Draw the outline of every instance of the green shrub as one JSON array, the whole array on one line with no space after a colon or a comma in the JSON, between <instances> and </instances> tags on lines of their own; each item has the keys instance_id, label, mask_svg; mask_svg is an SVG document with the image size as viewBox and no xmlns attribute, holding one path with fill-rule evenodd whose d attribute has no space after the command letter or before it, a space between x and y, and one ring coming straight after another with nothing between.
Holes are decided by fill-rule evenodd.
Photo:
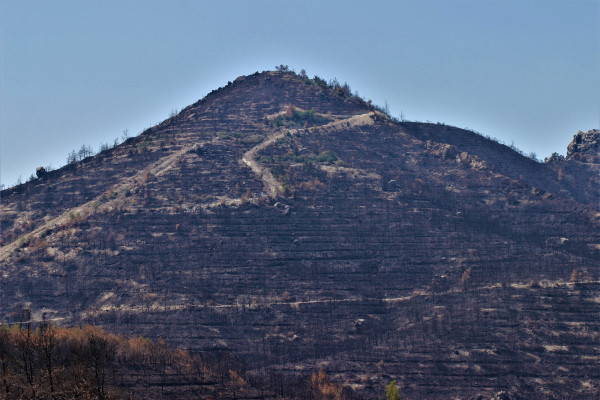
<instances>
[{"instance_id":1,"label":"green shrub","mask_svg":"<svg viewBox=\"0 0 600 400\"><path fill-rule=\"evenodd\" d=\"M317 86L325 88L329 86L328 85L327 82L323 79L316 75L315 75L313 79L314 82Z\"/></svg>"},{"instance_id":2,"label":"green shrub","mask_svg":"<svg viewBox=\"0 0 600 400\"><path fill-rule=\"evenodd\" d=\"M306 124L311 125L319 125L327 123L331 121L330 119L318 114L313 110L300 111L291 106L290 106L285 114L280 115L272 120L272 124L278 127L287 126L302 125Z\"/></svg>"},{"instance_id":3,"label":"green shrub","mask_svg":"<svg viewBox=\"0 0 600 400\"><path fill-rule=\"evenodd\" d=\"M386 400L401 400L401 396L400 396L398 387L396 385L396 381L392 381L385 387L386 395Z\"/></svg>"},{"instance_id":4,"label":"green shrub","mask_svg":"<svg viewBox=\"0 0 600 400\"><path fill-rule=\"evenodd\" d=\"M333 163L339 160L338 159L338 158L334 152L330 150L326 150L318 156L317 160L320 162L325 163Z\"/></svg>"}]
</instances>

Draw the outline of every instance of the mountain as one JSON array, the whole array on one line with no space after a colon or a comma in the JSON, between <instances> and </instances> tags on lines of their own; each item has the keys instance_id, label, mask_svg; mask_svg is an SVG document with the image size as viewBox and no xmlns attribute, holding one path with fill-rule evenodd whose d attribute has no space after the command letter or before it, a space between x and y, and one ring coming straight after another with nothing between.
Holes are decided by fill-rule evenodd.
<instances>
[{"instance_id":1,"label":"mountain","mask_svg":"<svg viewBox=\"0 0 600 400\"><path fill-rule=\"evenodd\" d=\"M504 389L512 398L597 398L600 394L600 283L599 130L576 134L566 159L556 155L543 164L476 133L440 124L397 121L369 103L352 95L348 86L277 70L240 77L177 114L120 145L51 172L40 171L40 178L1 192L0 315L4 324L20 322L25 308L31 310L34 320L54 321L62 325L95 324L111 332L158 338L201 354L234 354L247 362L247 377L308 377L323 367L331 380L367 398L381 397L385 385L395 379L404 398L487 398ZM272 379L274 389L284 395L284 385Z\"/></svg>"}]
</instances>

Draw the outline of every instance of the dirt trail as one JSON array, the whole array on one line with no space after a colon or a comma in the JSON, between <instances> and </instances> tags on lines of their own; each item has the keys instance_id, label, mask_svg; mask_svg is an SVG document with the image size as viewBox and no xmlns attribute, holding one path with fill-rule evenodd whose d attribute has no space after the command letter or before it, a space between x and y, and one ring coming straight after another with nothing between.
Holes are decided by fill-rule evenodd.
<instances>
[{"instance_id":1,"label":"dirt trail","mask_svg":"<svg viewBox=\"0 0 600 400\"><path fill-rule=\"evenodd\" d=\"M18 239L0 248L0 260L6 260L15 249L17 248L22 237L29 237L33 238L39 235L46 230L60 226L70 221L73 215L79 215L82 217L86 217L94 212L94 205L102 196L111 191L118 193L124 192L127 189L133 189L139 182L143 182L144 178L147 173L157 176L159 176L174 167L178 159L195 146L189 146L162 158L140 170L134 175L125 179L109 188L108 190L91 200L78 206L66 210L58 216L37 227L32 231L19 237ZM123 201L120 197L104 203L105 205L110 203L117 204Z\"/></svg>"},{"instance_id":2,"label":"dirt trail","mask_svg":"<svg viewBox=\"0 0 600 400\"><path fill-rule=\"evenodd\" d=\"M155 303L151 305L147 306L138 305L132 306L121 304L117 306L111 304L100 306L97 312L103 313L117 310L125 312L142 312L150 310L156 312L166 312L191 309L215 309L248 308L252 309L279 306L285 306L298 307L302 305L320 304L357 303L372 301L379 301L387 303L398 303L407 302L419 298L428 297L433 295L438 296L452 295L461 289L455 288L447 291L434 293L426 291L422 291L408 296L387 298L364 298L360 297L337 299L322 299L298 301L259 301L248 304L238 302L230 304L191 304L163 305ZM502 289L501 285L492 285L470 289L476 291L486 291L492 289ZM554 281L552 285L567 286L571 287L578 282L572 282ZM518 283L512 283L512 287L517 287L523 290L530 290L529 285ZM600 283L600 281L587 281L587 283Z\"/></svg>"},{"instance_id":3,"label":"dirt trail","mask_svg":"<svg viewBox=\"0 0 600 400\"><path fill-rule=\"evenodd\" d=\"M42 234L45 230L52 229L67 223L71 220L73 215L79 215L84 218L94 212L94 204L100 201L102 196L111 191L121 193L127 189L132 190L138 185L143 184L145 175L150 174L156 176L160 176L175 166L178 159L197 146L197 143L166 156L140 170L134 175L124 179L93 199L78 206L66 210L61 214L39 226L32 231L20 237L14 241L0 248L0 260L6 260L17 247L23 237L33 238ZM283 190L282 186L275 178L268 169L255 160L257 153L284 136L286 132L297 134L308 129L296 129L292 130L277 132L271 135L264 141L251 149L244 154L241 161L251 168L264 182L268 195L274 197ZM371 112L365 114L355 115L349 118L337 120L318 127L322 128L373 124L371 116L375 113ZM121 197L104 202L104 206L110 203L114 205L125 202ZM238 204L241 199L228 199L229 204ZM215 206L221 203L217 202L213 204L208 204L207 207Z\"/></svg>"},{"instance_id":4,"label":"dirt trail","mask_svg":"<svg viewBox=\"0 0 600 400\"><path fill-rule=\"evenodd\" d=\"M284 137L284 132L279 132L270 136L265 140L242 155L242 162L252 169L254 173L262 179L265 185L265 188L271 197L275 197L278 192L282 191L282 187L272 174L267 168L260 165L255 159L258 152L269 146L280 138Z\"/></svg>"},{"instance_id":5,"label":"dirt trail","mask_svg":"<svg viewBox=\"0 0 600 400\"><path fill-rule=\"evenodd\" d=\"M404 297L379 299L371 298L355 298L310 300L300 301L261 301L257 303L246 304L242 303L224 304L215 304L211 305L203 304L185 304L169 305L153 304L149 306L135 305L137 306L130 306L121 304L117 305L105 305L100 307L97 312L108 312L116 310L130 312L142 312L148 310L158 312L165 312L198 308L207 309L251 308L260 308L276 306L285 306L298 307L302 305L318 304L349 303L371 301L382 301L391 303L398 302L403 302L411 300L418 295ZM421 294L420 297L426 294Z\"/></svg>"},{"instance_id":6,"label":"dirt trail","mask_svg":"<svg viewBox=\"0 0 600 400\"><path fill-rule=\"evenodd\" d=\"M277 181L268 168L264 167L256 160L256 156L259 152L272 144L279 139L284 137L286 133L293 135L310 130L310 127L305 129L294 129L276 132L272 134L265 140L256 146L247 151L240 160L254 171L253 172L263 180L266 192L272 197L276 197L278 193L283 191L282 185ZM318 126L319 129L326 128L335 128L373 124L373 120L371 117L376 113L370 112L363 114L355 115L348 118L336 120L324 125Z\"/></svg>"}]
</instances>

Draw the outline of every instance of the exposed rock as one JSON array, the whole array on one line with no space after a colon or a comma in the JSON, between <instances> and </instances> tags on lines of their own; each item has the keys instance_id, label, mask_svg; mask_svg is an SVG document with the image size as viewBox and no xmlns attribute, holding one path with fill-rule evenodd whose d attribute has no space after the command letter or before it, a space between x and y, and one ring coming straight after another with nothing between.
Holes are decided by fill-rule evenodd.
<instances>
[{"instance_id":1,"label":"exposed rock","mask_svg":"<svg viewBox=\"0 0 600 400\"><path fill-rule=\"evenodd\" d=\"M284 215L288 215L290 211L290 207L289 205L278 202L276 202L273 207L278 210Z\"/></svg>"},{"instance_id":2,"label":"exposed rock","mask_svg":"<svg viewBox=\"0 0 600 400\"><path fill-rule=\"evenodd\" d=\"M600 130L594 129L586 132L579 131L573 138L567 149L567 160L575 160L593 163L600 163Z\"/></svg>"},{"instance_id":3,"label":"exposed rock","mask_svg":"<svg viewBox=\"0 0 600 400\"><path fill-rule=\"evenodd\" d=\"M489 400L511 400L511 398L509 394L505 391L501 391L497 393Z\"/></svg>"},{"instance_id":4,"label":"exposed rock","mask_svg":"<svg viewBox=\"0 0 600 400\"><path fill-rule=\"evenodd\" d=\"M559 248L564 246L568 244L569 243L569 239L564 237L551 237L546 240L546 246L555 248Z\"/></svg>"}]
</instances>

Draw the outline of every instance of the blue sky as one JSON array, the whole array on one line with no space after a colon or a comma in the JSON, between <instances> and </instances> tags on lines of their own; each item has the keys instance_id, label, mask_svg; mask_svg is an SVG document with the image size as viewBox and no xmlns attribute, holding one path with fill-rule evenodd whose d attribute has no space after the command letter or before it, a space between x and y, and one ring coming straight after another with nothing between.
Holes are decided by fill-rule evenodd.
<instances>
[{"instance_id":1,"label":"blue sky","mask_svg":"<svg viewBox=\"0 0 600 400\"><path fill-rule=\"evenodd\" d=\"M347 1L149 1L18 1L0 0L0 182L10 187L21 176L24 182L37 166L62 166L68 153L86 143L95 149L121 135L126 128L132 136L166 118L172 110L183 108L238 76L271 69L282 63L309 74L348 82L353 90L381 105L387 100L392 114L412 120L439 122L473 129L543 157L553 152L564 153L574 133L600 126L600 1Z\"/></svg>"}]
</instances>

